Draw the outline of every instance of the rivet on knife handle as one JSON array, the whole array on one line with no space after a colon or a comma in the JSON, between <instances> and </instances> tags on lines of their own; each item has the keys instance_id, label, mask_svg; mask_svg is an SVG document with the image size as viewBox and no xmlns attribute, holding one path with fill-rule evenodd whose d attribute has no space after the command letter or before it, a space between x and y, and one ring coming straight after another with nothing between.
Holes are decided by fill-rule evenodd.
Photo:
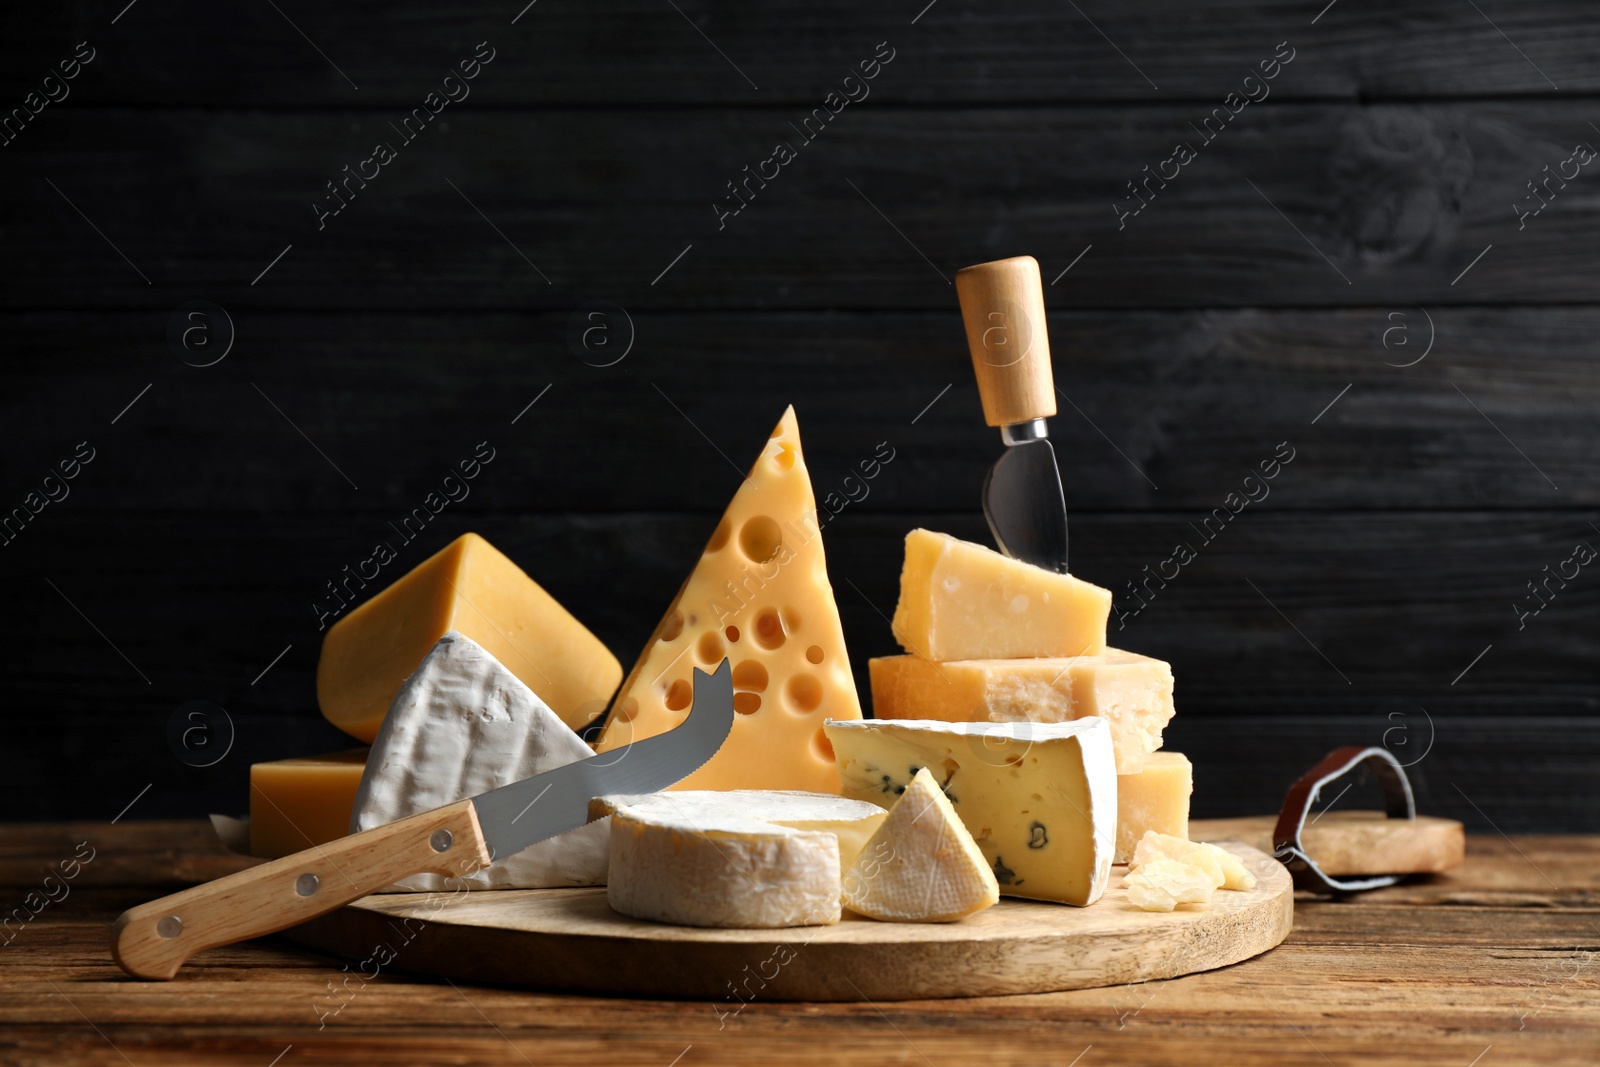
<instances>
[{"instance_id":1,"label":"rivet on knife handle","mask_svg":"<svg viewBox=\"0 0 1600 1067\"><path fill-rule=\"evenodd\" d=\"M417 873L463 876L490 864L490 855L471 800L463 800L242 871L125 911L115 924L112 949L117 963L133 977L170 980L190 957L207 949L253 938L303 923Z\"/></svg>"},{"instance_id":2,"label":"rivet on knife handle","mask_svg":"<svg viewBox=\"0 0 1600 1067\"><path fill-rule=\"evenodd\" d=\"M590 799L612 793L649 793L670 787L712 759L727 739L736 718L730 661L725 657L715 673L694 670L694 698L688 717L671 730L524 779L199 886L125 912L114 926L112 950L119 965L133 977L168 979L193 955L206 949L272 933L315 918L416 873L465 876L537 842L586 824L591 818Z\"/></svg>"},{"instance_id":3,"label":"rivet on knife handle","mask_svg":"<svg viewBox=\"0 0 1600 1067\"><path fill-rule=\"evenodd\" d=\"M1056 408L1040 268L1033 256L1021 256L970 266L957 272L955 282L987 424L993 427L1006 427L1055 415Z\"/></svg>"}]
</instances>

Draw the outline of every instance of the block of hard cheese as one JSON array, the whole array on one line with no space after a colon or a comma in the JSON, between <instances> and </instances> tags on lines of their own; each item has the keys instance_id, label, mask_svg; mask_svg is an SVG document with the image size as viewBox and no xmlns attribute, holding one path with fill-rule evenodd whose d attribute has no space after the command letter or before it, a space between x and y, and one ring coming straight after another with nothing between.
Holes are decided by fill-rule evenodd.
<instances>
[{"instance_id":1,"label":"block of hard cheese","mask_svg":"<svg viewBox=\"0 0 1600 1067\"><path fill-rule=\"evenodd\" d=\"M318 700L324 716L337 727L370 743L401 685L443 634L454 630L474 640L516 675L568 725L577 731L602 713L622 674L620 664L602 643L519 567L477 534L468 532L333 624L324 637L317 675Z\"/></svg>"},{"instance_id":2,"label":"block of hard cheese","mask_svg":"<svg viewBox=\"0 0 1600 1067\"><path fill-rule=\"evenodd\" d=\"M1174 713L1172 672L1167 662L1108 647L1102 655L1062 658L959 660L935 663L910 654L869 660L874 715L881 718L1003 722L1012 721L1058 722L1095 715L1105 718L1110 726L1119 775L1134 773L1162 743L1162 732Z\"/></svg>"},{"instance_id":3,"label":"block of hard cheese","mask_svg":"<svg viewBox=\"0 0 1600 1067\"><path fill-rule=\"evenodd\" d=\"M713 670L725 656L731 660L736 717L729 737L714 757L674 789L789 789L837 793L838 775L822 729L823 718L860 719L861 711L826 564L814 497L793 409L787 409L713 533L700 558L622 686L596 749L602 752L671 730L686 718L693 698L693 669Z\"/></svg>"},{"instance_id":4,"label":"block of hard cheese","mask_svg":"<svg viewBox=\"0 0 1600 1067\"><path fill-rule=\"evenodd\" d=\"M1105 889L1112 861L1116 813L1116 779L1109 727L1104 719L1093 717L1062 723L946 723L928 720L873 720L827 723L847 797L891 806L921 768L930 769L991 867L1003 895L1058 901L1081 906L1095 902Z\"/></svg>"},{"instance_id":5,"label":"block of hard cheese","mask_svg":"<svg viewBox=\"0 0 1600 1067\"><path fill-rule=\"evenodd\" d=\"M318 756L302 757L252 764L250 771L250 854L268 859L284 856L346 836L355 797L369 751L364 747Z\"/></svg>"},{"instance_id":6,"label":"block of hard cheese","mask_svg":"<svg viewBox=\"0 0 1600 1067\"><path fill-rule=\"evenodd\" d=\"M907 534L899 600L892 623L893 634L906 651L934 661L1094 655L1103 652L1112 593L1067 574L1059 574L1004 556L988 548L920 528Z\"/></svg>"},{"instance_id":7,"label":"block of hard cheese","mask_svg":"<svg viewBox=\"0 0 1600 1067\"><path fill-rule=\"evenodd\" d=\"M638 796L606 796L590 802L591 816L611 816L608 902L616 912L634 917L691 926L768 928L837 923L841 916L842 871L849 869L886 815L876 805L815 793L751 790L747 791L677 791Z\"/></svg>"},{"instance_id":8,"label":"block of hard cheese","mask_svg":"<svg viewBox=\"0 0 1600 1067\"><path fill-rule=\"evenodd\" d=\"M445 633L402 686L372 746L351 817L350 832L367 830L584 759L593 754L589 746L545 705L537 695L483 647L460 633ZM606 876L606 826L590 822L500 858L481 871L450 878L436 874L415 874L392 888L402 891L433 891L460 886L470 889L521 889L602 884Z\"/></svg>"},{"instance_id":9,"label":"block of hard cheese","mask_svg":"<svg viewBox=\"0 0 1600 1067\"><path fill-rule=\"evenodd\" d=\"M1192 766L1186 756L1175 752L1160 751L1151 753L1140 772L1117 775L1118 805L1115 863L1129 863L1138 843L1147 831L1184 839L1188 838L1188 820L1192 790Z\"/></svg>"}]
</instances>

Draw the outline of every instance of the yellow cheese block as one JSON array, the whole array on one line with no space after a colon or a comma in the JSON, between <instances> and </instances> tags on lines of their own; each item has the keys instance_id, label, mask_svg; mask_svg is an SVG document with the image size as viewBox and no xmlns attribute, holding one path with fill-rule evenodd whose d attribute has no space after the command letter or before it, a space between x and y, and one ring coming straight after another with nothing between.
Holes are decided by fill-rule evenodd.
<instances>
[{"instance_id":1,"label":"yellow cheese block","mask_svg":"<svg viewBox=\"0 0 1600 1067\"><path fill-rule=\"evenodd\" d=\"M1192 767L1187 757L1175 752L1157 751L1149 756L1143 769L1137 773L1117 775L1118 815L1114 859L1115 863L1129 863L1140 840L1147 831L1187 840L1192 778Z\"/></svg>"},{"instance_id":2,"label":"yellow cheese block","mask_svg":"<svg viewBox=\"0 0 1600 1067\"><path fill-rule=\"evenodd\" d=\"M371 742L401 685L444 634L453 630L471 638L533 690L568 726L578 731L602 713L622 674L620 663L592 633L508 558L476 533L466 533L331 626L324 638L317 676L318 700L324 716L336 726L361 740Z\"/></svg>"},{"instance_id":3,"label":"yellow cheese block","mask_svg":"<svg viewBox=\"0 0 1600 1067\"><path fill-rule=\"evenodd\" d=\"M295 853L348 835L355 795L364 770L368 749L364 747L329 754L252 764L250 775L250 850L253 855L271 859Z\"/></svg>"},{"instance_id":4,"label":"yellow cheese block","mask_svg":"<svg viewBox=\"0 0 1600 1067\"><path fill-rule=\"evenodd\" d=\"M878 718L989 722L1060 722L1095 715L1105 718L1110 726L1118 774L1129 774L1141 769L1148 755L1161 747L1163 729L1173 716L1173 675L1167 662L1108 647L1101 656L933 662L909 655L874 658L869 663L874 715Z\"/></svg>"},{"instance_id":5,"label":"yellow cheese block","mask_svg":"<svg viewBox=\"0 0 1600 1067\"><path fill-rule=\"evenodd\" d=\"M1059 574L1012 559L984 547L924 529L916 529L907 534L900 597L892 624L893 634L906 651L934 661L1096 655L1105 649L1106 626L1112 602L1110 591L1068 575Z\"/></svg>"},{"instance_id":6,"label":"yellow cheese block","mask_svg":"<svg viewBox=\"0 0 1600 1067\"><path fill-rule=\"evenodd\" d=\"M837 793L841 784L831 748L822 729L824 719L860 720L861 711L826 565L813 492L792 407L787 409L710 539L698 564L676 597L622 687L596 749L602 752L670 730L686 718L693 697L692 669L712 670L725 656L731 659L736 717L729 738L709 762L673 788L701 790L766 789Z\"/></svg>"}]
</instances>

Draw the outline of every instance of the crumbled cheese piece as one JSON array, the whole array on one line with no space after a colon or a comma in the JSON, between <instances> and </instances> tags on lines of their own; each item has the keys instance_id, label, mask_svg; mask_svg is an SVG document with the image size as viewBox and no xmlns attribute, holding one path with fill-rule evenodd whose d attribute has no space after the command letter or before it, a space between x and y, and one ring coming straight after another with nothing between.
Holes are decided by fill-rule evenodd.
<instances>
[{"instance_id":1,"label":"crumbled cheese piece","mask_svg":"<svg viewBox=\"0 0 1600 1067\"><path fill-rule=\"evenodd\" d=\"M1130 872L1158 859L1169 859L1185 862L1201 868L1213 877L1215 886L1228 890L1250 890L1256 887L1256 879L1235 855L1213 844L1194 842L1148 830L1136 846L1130 865Z\"/></svg>"},{"instance_id":2,"label":"crumbled cheese piece","mask_svg":"<svg viewBox=\"0 0 1600 1067\"><path fill-rule=\"evenodd\" d=\"M1210 875L1200 867L1178 860L1159 858L1150 861L1128 875L1124 883L1128 886L1128 898L1131 905L1146 911L1170 912L1179 904L1209 904L1215 888Z\"/></svg>"}]
</instances>

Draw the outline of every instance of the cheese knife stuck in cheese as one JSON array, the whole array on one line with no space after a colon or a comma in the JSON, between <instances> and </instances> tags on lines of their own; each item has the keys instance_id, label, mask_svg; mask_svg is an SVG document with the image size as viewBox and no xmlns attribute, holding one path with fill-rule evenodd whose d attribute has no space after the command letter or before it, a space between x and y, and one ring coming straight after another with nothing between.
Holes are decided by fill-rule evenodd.
<instances>
[{"instance_id":1,"label":"cheese knife stuck in cheese","mask_svg":"<svg viewBox=\"0 0 1600 1067\"><path fill-rule=\"evenodd\" d=\"M466 875L538 842L590 822L590 799L601 795L654 793L675 784L709 760L729 736L734 719L731 665L725 658L714 674L695 671L693 702L687 718L672 730L480 794L257 866L126 911L115 923L112 948L117 963L132 977L170 980L186 960L200 951L273 933L307 921L415 874Z\"/></svg>"},{"instance_id":2,"label":"cheese knife stuck in cheese","mask_svg":"<svg viewBox=\"0 0 1600 1067\"><path fill-rule=\"evenodd\" d=\"M1044 419L1057 413L1039 265L1032 256L1021 256L966 267L954 277L987 424L1000 429L1006 450L987 475L983 489L983 507L996 544L1005 555L1058 573L1067 573L1068 529L1060 472Z\"/></svg>"}]
</instances>

